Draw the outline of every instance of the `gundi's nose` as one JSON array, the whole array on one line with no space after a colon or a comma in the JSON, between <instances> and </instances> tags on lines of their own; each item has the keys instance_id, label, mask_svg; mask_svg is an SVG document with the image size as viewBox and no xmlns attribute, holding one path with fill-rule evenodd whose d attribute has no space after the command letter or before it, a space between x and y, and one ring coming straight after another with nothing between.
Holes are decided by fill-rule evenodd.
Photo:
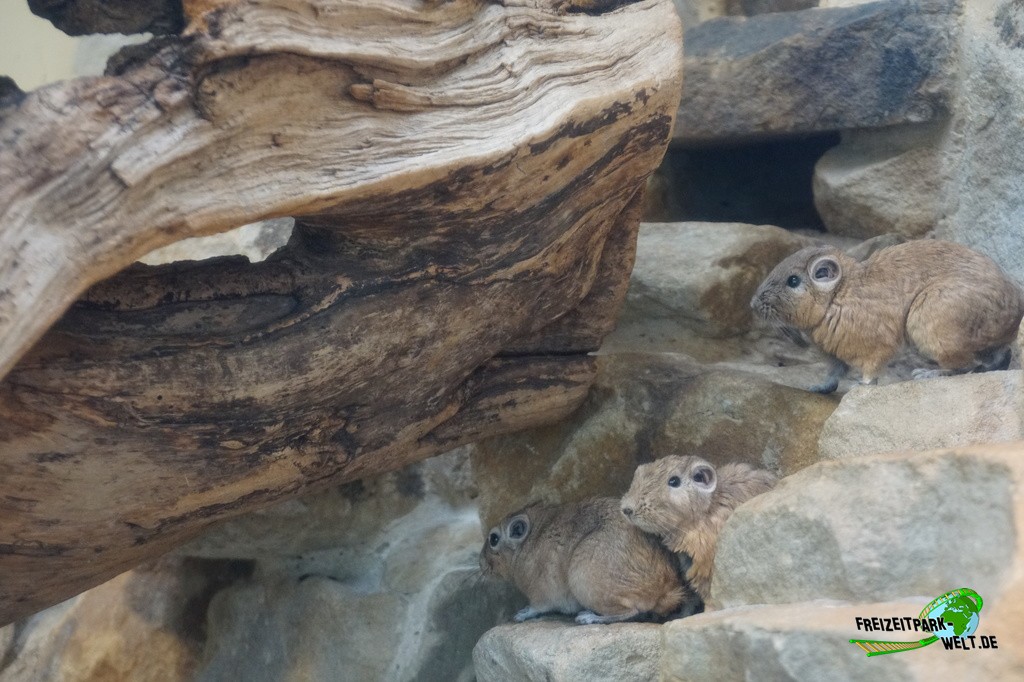
<instances>
[{"instance_id":1,"label":"gundi's nose","mask_svg":"<svg viewBox=\"0 0 1024 682\"><path fill-rule=\"evenodd\" d=\"M624 507L623 506L622 511L625 516L630 517L632 516L634 512L633 508L629 507Z\"/></svg>"}]
</instances>

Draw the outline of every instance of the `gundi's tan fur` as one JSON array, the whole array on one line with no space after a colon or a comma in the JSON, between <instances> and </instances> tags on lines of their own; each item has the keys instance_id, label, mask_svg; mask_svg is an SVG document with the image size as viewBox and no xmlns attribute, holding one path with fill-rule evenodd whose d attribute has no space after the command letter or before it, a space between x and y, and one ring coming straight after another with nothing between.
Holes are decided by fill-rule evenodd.
<instances>
[{"instance_id":1,"label":"gundi's tan fur","mask_svg":"<svg viewBox=\"0 0 1024 682\"><path fill-rule=\"evenodd\" d=\"M676 559L654 538L642 532L625 519L619 509L619 500L612 498L596 498L582 502L558 505L535 504L508 516L489 532L480 555L481 570L513 583L529 599L529 607L516 614L517 622L551 612L577 615L578 623L596 623L629 620L647 614L666 617L680 606L687 594L676 566Z\"/></svg>"},{"instance_id":2,"label":"gundi's tan fur","mask_svg":"<svg viewBox=\"0 0 1024 682\"><path fill-rule=\"evenodd\" d=\"M630 488L621 501L622 512L637 527L660 538L671 551L688 555L692 560L686 579L706 603L709 599L713 566L718 536L727 519L740 504L772 488L777 480L773 473L741 463L726 464L717 469L704 459L691 456L668 456L637 468Z\"/></svg>"},{"instance_id":3,"label":"gundi's tan fur","mask_svg":"<svg viewBox=\"0 0 1024 682\"><path fill-rule=\"evenodd\" d=\"M832 247L808 247L783 260L761 284L750 305L765 319L806 331L818 346L842 363L858 368L864 383L874 382L906 340L946 371L922 373L917 376L1001 368L1009 361L1008 346L1016 335L1024 310L1024 299L1019 288L992 259L956 243L925 239L883 248L860 263ZM813 390L832 391L847 368L836 363L829 381Z\"/></svg>"}]
</instances>

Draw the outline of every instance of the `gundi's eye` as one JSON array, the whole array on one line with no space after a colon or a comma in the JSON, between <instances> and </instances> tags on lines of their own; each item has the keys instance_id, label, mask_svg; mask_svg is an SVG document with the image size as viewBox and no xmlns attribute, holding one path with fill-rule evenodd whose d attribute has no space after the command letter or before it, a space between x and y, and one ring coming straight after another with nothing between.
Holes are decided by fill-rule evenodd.
<instances>
[{"instance_id":1,"label":"gundi's eye","mask_svg":"<svg viewBox=\"0 0 1024 682\"><path fill-rule=\"evenodd\" d=\"M525 534L526 526L523 521L519 520L514 522L511 526L509 530L509 534L511 538L520 538Z\"/></svg>"},{"instance_id":2,"label":"gundi's eye","mask_svg":"<svg viewBox=\"0 0 1024 682\"><path fill-rule=\"evenodd\" d=\"M668 485L673 488L678 488L681 484L681 480L679 476L673 476L668 479Z\"/></svg>"},{"instance_id":3,"label":"gundi's eye","mask_svg":"<svg viewBox=\"0 0 1024 682\"><path fill-rule=\"evenodd\" d=\"M500 536L496 532L492 532L489 536L488 541L491 548L493 548L497 546L500 540Z\"/></svg>"},{"instance_id":4,"label":"gundi's eye","mask_svg":"<svg viewBox=\"0 0 1024 682\"><path fill-rule=\"evenodd\" d=\"M707 477L705 471L701 470L697 470L693 475L693 480L698 483L703 484L707 484Z\"/></svg>"},{"instance_id":5,"label":"gundi's eye","mask_svg":"<svg viewBox=\"0 0 1024 682\"><path fill-rule=\"evenodd\" d=\"M791 288L796 288L801 282L801 278L797 275L791 275L787 280L787 286Z\"/></svg>"}]
</instances>

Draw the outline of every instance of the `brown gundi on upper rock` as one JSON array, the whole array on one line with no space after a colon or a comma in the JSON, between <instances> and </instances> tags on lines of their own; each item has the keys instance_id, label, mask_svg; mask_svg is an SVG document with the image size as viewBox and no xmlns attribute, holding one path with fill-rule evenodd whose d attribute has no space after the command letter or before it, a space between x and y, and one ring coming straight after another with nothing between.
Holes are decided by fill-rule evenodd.
<instances>
[{"instance_id":1,"label":"brown gundi on upper rock","mask_svg":"<svg viewBox=\"0 0 1024 682\"><path fill-rule=\"evenodd\" d=\"M515 620L519 622L549 613L576 615L576 622L583 624L622 622L649 617L664 618L678 610L688 596L674 556L655 538L644 533L625 519L619 510L619 500L612 498L594 498L583 502L554 505L535 504L509 515L489 532L480 555L481 570L486 575L493 575L513 583L529 600L529 606L516 614Z\"/></svg>"},{"instance_id":2,"label":"brown gundi on upper rock","mask_svg":"<svg viewBox=\"0 0 1024 682\"><path fill-rule=\"evenodd\" d=\"M742 463L728 463L717 469L704 459L692 456L668 456L637 467L630 488L621 501L622 514L643 531L658 536L669 550L689 556L692 561L685 577L706 604L709 600L713 566L718 536L727 519L740 504L772 488L778 480L771 472Z\"/></svg>"},{"instance_id":3,"label":"brown gundi on upper rock","mask_svg":"<svg viewBox=\"0 0 1024 682\"><path fill-rule=\"evenodd\" d=\"M941 369L916 369L914 378L1007 368L1010 358L1009 344L1015 339L1024 311L1024 298L1018 285L990 258L965 246L947 241L922 239L886 247L860 263L832 247L816 246L805 248L780 262L760 285L750 304L767 321L803 331L833 359L827 380L810 389L822 393L834 392L851 365L862 373L862 383L873 383L907 340Z\"/></svg>"}]
</instances>

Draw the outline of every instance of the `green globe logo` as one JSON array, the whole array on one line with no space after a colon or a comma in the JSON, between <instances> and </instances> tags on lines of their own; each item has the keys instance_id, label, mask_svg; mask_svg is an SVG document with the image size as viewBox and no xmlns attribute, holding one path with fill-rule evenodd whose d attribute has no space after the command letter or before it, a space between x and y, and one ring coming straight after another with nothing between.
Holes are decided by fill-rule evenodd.
<instances>
[{"instance_id":1,"label":"green globe logo","mask_svg":"<svg viewBox=\"0 0 1024 682\"><path fill-rule=\"evenodd\" d=\"M848 640L866 652L869 657L923 648L942 639L948 643L951 639L971 637L978 628L983 600L973 589L961 588L944 594L931 601L919 614L919 620L941 619L945 627L941 630L934 631L927 637L918 641L887 641L860 639Z\"/></svg>"},{"instance_id":2,"label":"green globe logo","mask_svg":"<svg viewBox=\"0 0 1024 682\"><path fill-rule=\"evenodd\" d=\"M922 611L921 618L941 618L947 626L944 630L932 632L937 638L966 637L973 635L977 629L980 621L981 599L973 590L962 589L947 594L937 600L924 609L928 612ZM955 593L955 595L944 601L939 601ZM969 593L969 596L960 593Z\"/></svg>"}]
</instances>

